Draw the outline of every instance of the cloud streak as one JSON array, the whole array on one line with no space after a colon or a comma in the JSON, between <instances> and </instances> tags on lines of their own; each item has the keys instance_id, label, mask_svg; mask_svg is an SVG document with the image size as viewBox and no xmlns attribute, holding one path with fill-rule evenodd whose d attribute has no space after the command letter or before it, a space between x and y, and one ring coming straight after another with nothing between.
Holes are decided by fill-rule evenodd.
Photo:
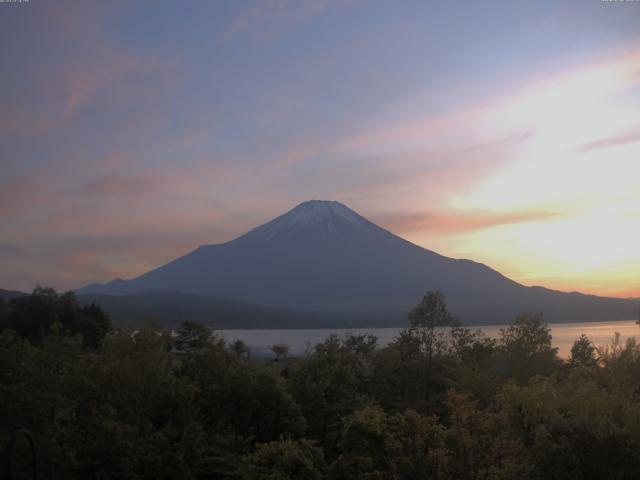
<instances>
[{"instance_id":1,"label":"cloud streak","mask_svg":"<svg viewBox=\"0 0 640 480\"><path fill-rule=\"evenodd\" d=\"M640 142L640 130L637 130L615 136L601 139L581 145L578 150L582 152L588 152L603 149Z\"/></svg>"},{"instance_id":2,"label":"cloud streak","mask_svg":"<svg viewBox=\"0 0 640 480\"><path fill-rule=\"evenodd\" d=\"M541 42L538 27L550 19L535 6L473 6L478 15L461 16L450 4L398 6L385 2L361 4L333 1L262 0L221 6L218 2L186 9L170 2L156 3L152 19L147 6L131 5L124 18L118 6L108 2L51 2L35 8L16 8L0 18L0 32L15 40L0 45L4 58L0 116L0 263L0 287L29 289L38 281L64 288L141 273L201 244L227 241L310 197L340 200L375 221L430 248L433 241L444 254L512 262L501 270L528 269L531 275L548 260L541 253L569 249L581 263L590 255L583 238L594 238L605 220L613 238L634 236L634 217L620 215L621 211L635 212L636 147L640 138L637 121L639 33L619 9L586 8L570 14L593 28L568 43L566 31L546 30L549 40ZM584 211L593 216L579 236L565 224ZM636 250L631 241L618 245L632 264ZM594 251L612 243L602 233ZM616 37L615 43L592 47L602 39ZM621 279L621 292L630 290L628 279ZM455 19L460 29L442 28ZM498 250L497 235L508 237Z\"/></svg>"},{"instance_id":3,"label":"cloud streak","mask_svg":"<svg viewBox=\"0 0 640 480\"><path fill-rule=\"evenodd\" d=\"M254 29L272 35L281 34L297 25L321 14L333 4L337 3L336 0L315 0L311 2L301 2L289 0L259 0L255 5L240 11L231 21L220 37L223 42L231 41L236 36Z\"/></svg>"},{"instance_id":4,"label":"cloud streak","mask_svg":"<svg viewBox=\"0 0 640 480\"><path fill-rule=\"evenodd\" d=\"M436 236L465 234L501 226L540 221L557 218L558 214L554 212L537 211L531 212L509 212L467 211L444 210L435 212L423 212L412 214L407 214L399 212L383 214L373 218L376 222L393 232L399 234L410 232L428 233Z\"/></svg>"}]
</instances>

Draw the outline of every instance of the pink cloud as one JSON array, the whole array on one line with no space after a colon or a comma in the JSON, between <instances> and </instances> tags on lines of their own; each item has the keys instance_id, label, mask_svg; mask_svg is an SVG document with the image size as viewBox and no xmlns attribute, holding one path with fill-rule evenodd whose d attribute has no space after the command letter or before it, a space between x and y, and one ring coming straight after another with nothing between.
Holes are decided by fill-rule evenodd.
<instances>
[{"instance_id":1,"label":"pink cloud","mask_svg":"<svg viewBox=\"0 0 640 480\"><path fill-rule=\"evenodd\" d=\"M105 45L103 51L90 59L83 58L65 61L56 72L49 72L45 82L40 78L29 88L38 94L38 102L20 95L5 104L0 112L0 133L27 136L37 135L41 136L64 127L76 116L81 108L93 101L103 102L111 106L117 103L124 103L157 96L167 89L175 86L182 76L171 61L160 61L154 58L142 59L112 51ZM135 84L135 80L152 75L160 78L142 92ZM146 113L136 126L146 126L155 120Z\"/></svg>"},{"instance_id":2,"label":"pink cloud","mask_svg":"<svg viewBox=\"0 0 640 480\"><path fill-rule=\"evenodd\" d=\"M225 42L229 41L235 36L251 29L258 29L271 32L271 34L278 34L288 30L299 24L323 13L332 3L336 3L336 0L316 0L308 2L302 2L291 0L262 0L253 6L242 11L236 15L221 35L221 40Z\"/></svg>"},{"instance_id":3,"label":"pink cloud","mask_svg":"<svg viewBox=\"0 0 640 480\"><path fill-rule=\"evenodd\" d=\"M83 196L90 198L95 196L110 197L114 197L134 195L142 195L147 196L162 191L167 191L172 185L172 181L169 177L158 175L136 175L111 174L98 177L87 182L81 188Z\"/></svg>"},{"instance_id":4,"label":"pink cloud","mask_svg":"<svg viewBox=\"0 0 640 480\"><path fill-rule=\"evenodd\" d=\"M119 80L140 68L141 62L127 55L120 55L108 52L102 58L96 59L92 66L83 61L81 65L66 67L63 79L67 93L66 95L65 116L69 117L88 99L94 96L102 89L111 87Z\"/></svg>"},{"instance_id":5,"label":"pink cloud","mask_svg":"<svg viewBox=\"0 0 640 480\"><path fill-rule=\"evenodd\" d=\"M2 190L2 194L21 200L24 210L14 207L6 212L1 212L4 218L12 218L19 212L21 222L4 222L0 227L0 235L6 242L23 247L19 256L5 248L0 253L2 268L0 281L16 286L34 288L29 282L45 282L60 288L75 287L95 281L105 281L117 277L136 275L188 252L199 245L230 240L225 207L216 200L186 189L187 179L180 179L176 185L171 184L169 177L128 177L120 174L95 179L85 185L87 189L93 189L93 194L87 194L82 187L76 190L60 190L57 195L48 195L19 197L20 188L31 188L34 184L26 183L17 184L10 190ZM21 275L22 270L32 272L32 277Z\"/></svg>"},{"instance_id":6,"label":"pink cloud","mask_svg":"<svg viewBox=\"0 0 640 480\"><path fill-rule=\"evenodd\" d=\"M162 52L162 55L141 55L113 41L105 32L105 25L110 15L120 14L107 3L87 2L65 6L63 2L51 2L40 5L32 20L40 42L47 43L52 51L64 51L64 58L33 64L25 75L24 83L17 90L14 98L7 98L0 112L0 133L15 135L42 135L60 129L76 116L81 108L93 101L100 101L111 106L116 101L124 102L157 93L168 85L174 86L179 75L175 61ZM138 79L152 75L154 82L146 82L144 90L139 88Z\"/></svg>"},{"instance_id":7,"label":"pink cloud","mask_svg":"<svg viewBox=\"0 0 640 480\"><path fill-rule=\"evenodd\" d=\"M579 151L586 152L622 145L633 143L640 142L640 130L634 131L612 137L601 139L581 145L578 149Z\"/></svg>"},{"instance_id":8,"label":"pink cloud","mask_svg":"<svg viewBox=\"0 0 640 480\"><path fill-rule=\"evenodd\" d=\"M55 200L55 195L47 184L38 180L32 175L28 175L0 183L0 219L6 220L20 213L27 213L51 202Z\"/></svg>"},{"instance_id":9,"label":"pink cloud","mask_svg":"<svg viewBox=\"0 0 640 480\"><path fill-rule=\"evenodd\" d=\"M276 169L285 168L304 162L321 153L327 150L327 146L316 144L303 144L293 146L287 149L282 153L277 155L275 159L265 163L262 168L262 170L267 172Z\"/></svg>"},{"instance_id":10,"label":"pink cloud","mask_svg":"<svg viewBox=\"0 0 640 480\"><path fill-rule=\"evenodd\" d=\"M341 178L350 183L346 186L333 191L331 195L336 198L351 199L374 196L381 197L390 195L397 198L400 192L415 192L420 194L420 200L435 203L440 203L453 193L460 193L493 173L512 160L515 154L514 150L529 138L527 133L510 136L491 142L473 144L462 147L443 150L424 151L412 154L383 156L375 159L366 159L353 163L350 169L342 167ZM414 203L417 195L408 195L414 197Z\"/></svg>"}]
</instances>

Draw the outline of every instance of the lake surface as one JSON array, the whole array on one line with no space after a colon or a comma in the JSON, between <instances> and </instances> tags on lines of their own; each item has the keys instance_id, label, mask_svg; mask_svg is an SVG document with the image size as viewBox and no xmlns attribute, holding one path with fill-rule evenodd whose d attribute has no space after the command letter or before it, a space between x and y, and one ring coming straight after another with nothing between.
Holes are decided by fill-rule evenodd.
<instances>
[{"instance_id":1,"label":"lake surface","mask_svg":"<svg viewBox=\"0 0 640 480\"><path fill-rule=\"evenodd\" d=\"M336 334L341 337L348 333L356 335L367 333L378 336L378 344L381 348L391 342L402 328L336 329L282 329L260 330L220 330L226 340L230 342L237 339L241 339L250 346L252 356L256 357L271 356L270 346L277 343L284 343L290 346L290 354L295 355L303 354L308 347L323 342L330 334ZM558 348L558 355L564 358L568 357L574 341L579 338L581 334L586 334L597 346L610 344L614 336L615 332L619 332L623 343L628 337L640 336L640 328L633 319L626 321L573 323L563 323L549 324L553 340L553 345ZM506 328L506 325L490 325L479 327L488 337L499 338L501 328Z\"/></svg>"}]
</instances>

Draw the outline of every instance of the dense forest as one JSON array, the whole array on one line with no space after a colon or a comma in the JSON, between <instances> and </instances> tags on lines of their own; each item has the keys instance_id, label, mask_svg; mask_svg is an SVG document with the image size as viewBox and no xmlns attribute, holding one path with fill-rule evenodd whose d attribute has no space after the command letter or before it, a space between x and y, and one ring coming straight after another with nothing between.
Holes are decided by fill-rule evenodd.
<instances>
[{"instance_id":1,"label":"dense forest","mask_svg":"<svg viewBox=\"0 0 640 480\"><path fill-rule=\"evenodd\" d=\"M16 478L31 478L32 462L25 438L17 437L9 450L11 434L25 428L34 438L39 478L66 479L424 479L615 479L640 478L640 347L632 339L623 344L615 337L607 348L596 348L586 336L576 340L569 359L560 359L552 345L550 332L541 315L521 314L496 340L456 324L440 294L431 292L409 313L407 327L389 346L380 349L373 335L331 337L299 357L288 357L285 346L274 346L274 359L251 359L250 350L240 341L228 346L214 330L189 321L173 332L144 329L134 332L114 328L99 306L79 304L73 294L38 288L31 295L0 303L0 450L9 453ZM9 463L2 464L4 478L8 476Z\"/></svg>"}]
</instances>

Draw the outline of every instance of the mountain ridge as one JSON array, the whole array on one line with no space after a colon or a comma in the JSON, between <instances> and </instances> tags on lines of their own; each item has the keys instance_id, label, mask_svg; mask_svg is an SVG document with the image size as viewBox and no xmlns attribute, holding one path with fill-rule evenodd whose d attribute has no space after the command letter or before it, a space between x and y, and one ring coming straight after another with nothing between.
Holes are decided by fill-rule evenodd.
<instances>
[{"instance_id":1,"label":"mountain ridge","mask_svg":"<svg viewBox=\"0 0 640 480\"><path fill-rule=\"evenodd\" d=\"M405 315L427 290L439 290L445 294L453 312L469 324L484 323L491 317L494 323L508 323L518 312L528 310L543 311L557 321L594 320L632 318L632 301L554 291L543 287L526 287L483 264L466 259L453 259L416 245L371 222L339 202L312 199L228 242L201 246L187 254L131 280L115 280L103 285L91 285L78 290L80 294L122 295L161 290L211 296L263 306L334 312L373 313L395 319Z\"/></svg>"}]
</instances>

